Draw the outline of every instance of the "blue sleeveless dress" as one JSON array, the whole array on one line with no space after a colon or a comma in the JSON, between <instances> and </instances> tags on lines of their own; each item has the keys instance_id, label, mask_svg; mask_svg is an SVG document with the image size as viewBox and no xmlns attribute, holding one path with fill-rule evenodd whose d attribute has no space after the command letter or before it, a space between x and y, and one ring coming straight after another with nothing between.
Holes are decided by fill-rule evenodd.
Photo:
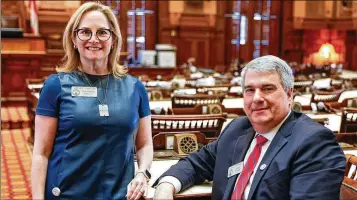
<instances>
[{"instance_id":1,"label":"blue sleeveless dress","mask_svg":"<svg viewBox=\"0 0 357 200\"><path fill-rule=\"evenodd\" d=\"M36 114L58 118L58 125L52 153L49 159L45 191L45 199L126 199L127 186L134 176L134 156L135 140L140 118L150 115L149 103L146 90L142 83L132 76L128 75L122 78L116 78L112 75L101 77L91 84L98 87L97 92L100 101L105 101L105 90L107 94L107 103L109 110L109 117L99 116L99 102L97 98L93 97L72 96L71 91L72 86L89 86L82 72L75 71L71 73L58 73L47 78L41 91ZM109 81L107 86L106 81Z\"/></svg>"}]
</instances>

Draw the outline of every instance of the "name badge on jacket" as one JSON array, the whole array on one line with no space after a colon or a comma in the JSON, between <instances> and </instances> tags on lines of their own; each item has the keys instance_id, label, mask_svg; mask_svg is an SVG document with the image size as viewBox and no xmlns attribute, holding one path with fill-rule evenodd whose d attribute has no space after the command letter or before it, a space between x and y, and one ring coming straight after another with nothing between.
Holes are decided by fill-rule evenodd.
<instances>
[{"instance_id":1,"label":"name badge on jacket","mask_svg":"<svg viewBox=\"0 0 357 200\"><path fill-rule=\"evenodd\" d=\"M76 86L72 86L71 89L71 93L72 97L77 97L75 96L82 97L97 97L97 87L88 87Z\"/></svg>"},{"instance_id":2,"label":"name badge on jacket","mask_svg":"<svg viewBox=\"0 0 357 200\"><path fill-rule=\"evenodd\" d=\"M243 162L239 162L241 163L238 163L228 168L228 173L227 177L230 178L230 177L235 175L241 173L241 172L243 168Z\"/></svg>"}]
</instances>

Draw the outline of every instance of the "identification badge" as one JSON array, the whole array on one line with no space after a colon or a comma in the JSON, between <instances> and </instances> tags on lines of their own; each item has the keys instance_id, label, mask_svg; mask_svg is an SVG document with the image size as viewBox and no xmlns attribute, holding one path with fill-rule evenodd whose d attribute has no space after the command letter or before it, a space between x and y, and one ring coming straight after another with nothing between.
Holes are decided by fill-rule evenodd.
<instances>
[{"instance_id":1,"label":"identification badge","mask_svg":"<svg viewBox=\"0 0 357 200\"><path fill-rule=\"evenodd\" d=\"M239 162L241 163L238 163L228 168L228 174L227 176L228 178L237 174L241 173L241 172L243 168L243 162Z\"/></svg>"},{"instance_id":2,"label":"identification badge","mask_svg":"<svg viewBox=\"0 0 357 200\"><path fill-rule=\"evenodd\" d=\"M86 87L76 86L72 86L71 89L71 95L74 97L78 96L79 97L97 97L97 87Z\"/></svg>"},{"instance_id":3,"label":"identification badge","mask_svg":"<svg viewBox=\"0 0 357 200\"><path fill-rule=\"evenodd\" d=\"M109 112L108 105L104 104L99 104L99 112L100 116L109 116Z\"/></svg>"}]
</instances>

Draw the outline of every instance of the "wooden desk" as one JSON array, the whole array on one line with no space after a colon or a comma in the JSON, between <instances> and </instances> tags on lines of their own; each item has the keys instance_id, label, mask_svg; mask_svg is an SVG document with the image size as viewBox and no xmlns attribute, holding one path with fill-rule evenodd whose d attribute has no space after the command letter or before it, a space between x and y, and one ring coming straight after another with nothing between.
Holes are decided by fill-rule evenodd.
<instances>
[{"instance_id":1,"label":"wooden desk","mask_svg":"<svg viewBox=\"0 0 357 200\"><path fill-rule=\"evenodd\" d=\"M357 79L357 73L354 71L347 70L343 70L341 75L339 75L340 78L349 80L356 79Z\"/></svg>"},{"instance_id":2,"label":"wooden desk","mask_svg":"<svg viewBox=\"0 0 357 200\"><path fill-rule=\"evenodd\" d=\"M356 150L357 148L357 132L353 133L338 133L336 134L336 138L338 142L341 142L355 146L356 146Z\"/></svg>"},{"instance_id":3,"label":"wooden desk","mask_svg":"<svg viewBox=\"0 0 357 200\"><path fill-rule=\"evenodd\" d=\"M335 133L338 133L340 129L341 123L341 114L313 114L307 113L306 115L313 119L324 118L328 118L328 124L326 125L325 126Z\"/></svg>"},{"instance_id":4,"label":"wooden desk","mask_svg":"<svg viewBox=\"0 0 357 200\"><path fill-rule=\"evenodd\" d=\"M46 53L45 41L43 38L39 37L26 37L22 38L2 38L1 40L2 44L1 47L2 55L5 54L10 54L8 55L15 54L38 54L42 55Z\"/></svg>"},{"instance_id":5,"label":"wooden desk","mask_svg":"<svg viewBox=\"0 0 357 200\"><path fill-rule=\"evenodd\" d=\"M243 108L243 98L225 98L222 103L225 107L226 108ZM151 101L149 102L151 110L157 107L163 108L167 110L168 108L172 108L172 104L171 100L164 100L160 101Z\"/></svg>"},{"instance_id":6,"label":"wooden desk","mask_svg":"<svg viewBox=\"0 0 357 200\"><path fill-rule=\"evenodd\" d=\"M244 107L244 103L243 98L225 98L222 103L225 107L226 108L242 108Z\"/></svg>"},{"instance_id":7,"label":"wooden desk","mask_svg":"<svg viewBox=\"0 0 357 200\"><path fill-rule=\"evenodd\" d=\"M356 167L356 163L353 157L346 156L347 162L346 170L343 182L341 188L340 195L340 199L357 199L357 194ZM344 151L346 155L347 154L351 154L355 156L356 156L357 152L357 150L352 150L354 151Z\"/></svg>"},{"instance_id":8,"label":"wooden desk","mask_svg":"<svg viewBox=\"0 0 357 200\"><path fill-rule=\"evenodd\" d=\"M307 113L307 115L313 119L320 118L328 118L328 124L325 126L334 132L336 133L339 132L340 128L341 120L341 114L315 114ZM243 99L241 98L231 98L227 99L224 99L222 104L227 108L242 108L243 106ZM171 107L171 101L169 100L164 100L160 101L150 101L149 104L150 104L150 108L153 109L157 107L163 108L166 110ZM228 120L224 123L226 124L230 121ZM224 127L226 125L223 125L223 129Z\"/></svg>"},{"instance_id":9,"label":"wooden desk","mask_svg":"<svg viewBox=\"0 0 357 200\"><path fill-rule=\"evenodd\" d=\"M348 178L345 178L345 179L341 186L340 195L340 199L343 200L348 200L357 199L357 186L355 186L345 183L347 182L346 179Z\"/></svg>"},{"instance_id":10,"label":"wooden desk","mask_svg":"<svg viewBox=\"0 0 357 200\"><path fill-rule=\"evenodd\" d=\"M311 114L307 113L307 116L311 117L312 119L321 118L328 118L328 124L325 126L334 132L336 133L339 132L340 128L341 120L341 114ZM171 107L171 100L164 100L160 101L150 101L149 104L151 109L157 108L158 107L163 108L166 110ZM232 108L233 105L236 105L237 107L242 106L242 107L244 106L239 104L243 104L243 99L241 98L229 98L231 99L225 99L223 102L225 107ZM27 86L29 89L38 88L42 87L41 86L40 84L35 84ZM224 124L222 129L232 120L235 118L228 118L226 122ZM39 93L35 93L33 94L38 100L39 96Z\"/></svg>"},{"instance_id":11,"label":"wooden desk","mask_svg":"<svg viewBox=\"0 0 357 200\"><path fill-rule=\"evenodd\" d=\"M176 68L160 67L130 67L129 70L129 74L136 76L141 76L145 75L149 77L149 78L153 80L157 80L157 76L159 75L164 79L166 80L167 79L171 80L177 71Z\"/></svg>"},{"instance_id":12,"label":"wooden desk","mask_svg":"<svg viewBox=\"0 0 357 200\"><path fill-rule=\"evenodd\" d=\"M298 95L294 97L294 102L298 102L299 103L303 106L310 106L312 94L304 94L302 95Z\"/></svg>"},{"instance_id":13,"label":"wooden desk","mask_svg":"<svg viewBox=\"0 0 357 200\"><path fill-rule=\"evenodd\" d=\"M345 154L349 154L357 156L357 150L344 150L344 151Z\"/></svg>"},{"instance_id":14,"label":"wooden desk","mask_svg":"<svg viewBox=\"0 0 357 200\"><path fill-rule=\"evenodd\" d=\"M166 109L164 110L168 110L168 108L172 108L172 103L170 99L168 100L164 100L154 101L150 101L149 103L150 109L161 108Z\"/></svg>"},{"instance_id":15,"label":"wooden desk","mask_svg":"<svg viewBox=\"0 0 357 200\"><path fill-rule=\"evenodd\" d=\"M23 38L2 38L1 54L2 62L2 78L1 82L2 86L2 90L1 92L2 96L11 96L14 91L24 93L24 95L27 89L25 80L28 78L42 78L44 74L41 69L45 67L53 67L53 72L51 71L46 72L46 75L54 73L54 67L58 64L60 60L63 56L63 54L49 53L46 50L46 42L44 38L38 37L25 37Z\"/></svg>"},{"instance_id":16,"label":"wooden desk","mask_svg":"<svg viewBox=\"0 0 357 200\"><path fill-rule=\"evenodd\" d=\"M212 182L205 182L204 184L200 185L193 186L184 191L180 192L180 193L175 195L175 199L182 198L190 199L195 198L201 199L204 198L210 199L210 198L212 191ZM164 161L153 161L150 171L152 176L149 183L150 186L166 171L173 165L177 163L179 161L177 160L166 160ZM154 197L155 190L154 188L150 187L148 191L147 195L144 199L150 200ZM137 169L137 164L136 162L135 168Z\"/></svg>"},{"instance_id":17,"label":"wooden desk","mask_svg":"<svg viewBox=\"0 0 357 200\"><path fill-rule=\"evenodd\" d=\"M174 198L177 199L210 199L212 191L212 188L213 182L205 182L204 184L198 185L193 186L184 191L180 192L181 193L176 194ZM151 172L152 176L152 177L149 183L150 186L165 172L173 165L177 163L179 161L177 160L165 160L163 161L153 161L150 172ZM150 200L153 198L155 192L155 188L150 187L148 191L147 196L143 199ZM341 189L341 190L345 190L350 193L351 192L349 186L343 185L342 184ZM345 154L352 154L357 156L357 150L348 151L344 151ZM137 163L135 166L137 170Z\"/></svg>"}]
</instances>

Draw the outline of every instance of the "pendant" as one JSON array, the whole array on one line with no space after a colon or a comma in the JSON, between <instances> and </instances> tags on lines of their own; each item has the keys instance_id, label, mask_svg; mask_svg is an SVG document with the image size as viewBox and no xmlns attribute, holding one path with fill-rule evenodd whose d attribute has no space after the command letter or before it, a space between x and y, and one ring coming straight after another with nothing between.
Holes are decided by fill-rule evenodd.
<instances>
[{"instance_id":1,"label":"pendant","mask_svg":"<svg viewBox=\"0 0 357 200\"><path fill-rule=\"evenodd\" d=\"M109 112L108 105L106 104L99 104L99 112L100 116L104 116L108 117L109 116Z\"/></svg>"}]
</instances>

